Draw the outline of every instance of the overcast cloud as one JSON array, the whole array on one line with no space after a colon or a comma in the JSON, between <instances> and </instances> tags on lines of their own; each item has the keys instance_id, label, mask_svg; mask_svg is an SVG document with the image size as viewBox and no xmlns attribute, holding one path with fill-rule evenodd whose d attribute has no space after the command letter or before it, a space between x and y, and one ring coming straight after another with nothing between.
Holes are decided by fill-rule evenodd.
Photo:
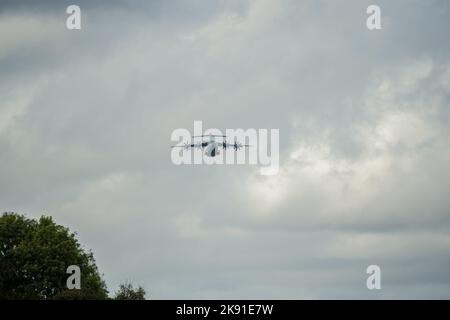
<instances>
[{"instance_id":1,"label":"overcast cloud","mask_svg":"<svg viewBox=\"0 0 450 320\"><path fill-rule=\"evenodd\" d=\"M112 293L124 280L144 285L151 298L450 298L450 104L450 3L446 1L267 1L39 1L0 1L0 210L26 213L33 218L45 213L78 233L80 241L92 251ZM202 120L205 128L275 128L280 130L280 174L261 177L258 166L173 166L170 157L170 133L177 128L193 129L193 120ZM65 28L66 6L75 3L82 9L82 30L70 31ZM370 32L366 27L366 7L375 2L382 9L382 30ZM366 267L372 263L382 267L382 290L366 289Z\"/></svg>"}]
</instances>

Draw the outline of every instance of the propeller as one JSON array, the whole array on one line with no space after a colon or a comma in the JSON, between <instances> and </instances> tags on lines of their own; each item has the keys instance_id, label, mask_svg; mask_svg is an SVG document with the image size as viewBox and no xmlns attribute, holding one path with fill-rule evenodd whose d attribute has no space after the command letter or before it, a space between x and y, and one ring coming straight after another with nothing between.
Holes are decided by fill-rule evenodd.
<instances>
[{"instance_id":1,"label":"propeller","mask_svg":"<svg viewBox=\"0 0 450 320\"><path fill-rule=\"evenodd\" d=\"M243 147L250 147L250 145L246 144L239 143L235 140L237 139L235 139L233 146L235 150L236 151L242 148Z\"/></svg>"},{"instance_id":2,"label":"propeller","mask_svg":"<svg viewBox=\"0 0 450 320\"><path fill-rule=\"evenodd\" d=\"M242 146L242 145L241 143L237 143L236 139L235 139L233 147L234 147L235 151L239 150Z\"/></svg>"},{"instance_id":3,"label":"propeller","mask_svg":"<svg viewBox=\"0 0 450 320\"><path fill-rule=\"evenodd\" d=\"M187 150L191 147L195 146L193 144L185 143L183 146L184 149Z\"/></svg>"},{"instance_id":4,"label":"propeller","mask_svg":"<svg viewBox=\"0 0 450 320\"><path fill-rule=\"evenodd\" d=\"M187 150L191 147L194 147L194 144L186 143L182 144L184 145L172 146L170 147L173 148L177 148L179 147L184 149Z\"/></svg>"}]
</instances>

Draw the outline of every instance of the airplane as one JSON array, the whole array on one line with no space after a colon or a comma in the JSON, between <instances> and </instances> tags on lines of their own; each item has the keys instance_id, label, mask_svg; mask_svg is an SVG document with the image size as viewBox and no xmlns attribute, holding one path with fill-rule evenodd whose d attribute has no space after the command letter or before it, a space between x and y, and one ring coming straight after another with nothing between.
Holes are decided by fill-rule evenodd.
<instances>
[{"instance_id":1,"label":"airplane","mask_svg":"<svg viewBox=\"0 0 450 320\"><path fill-rule=\"evenodd\" d=\"M233 147L235 151L239 150L243 147L250 147L250 145L238 143L235 138L234 144L227 143L225 139L221 142L217 142L215 139L216 137L225 138L227 137L224 135L215 135L209 134L211 135L192 136L192 138L197 138L202 137L202 142L193 143L186 143L183 145L179 145L171 146L171 148L182 148L187 151L190 148L197 148L201 149L205 148L205 155L210 157L214 157L220 154L219 147L221 147L224 149L228 148ZM209 137L209 141L203 141L204 137Z\"/></svg>"}]
</instances>

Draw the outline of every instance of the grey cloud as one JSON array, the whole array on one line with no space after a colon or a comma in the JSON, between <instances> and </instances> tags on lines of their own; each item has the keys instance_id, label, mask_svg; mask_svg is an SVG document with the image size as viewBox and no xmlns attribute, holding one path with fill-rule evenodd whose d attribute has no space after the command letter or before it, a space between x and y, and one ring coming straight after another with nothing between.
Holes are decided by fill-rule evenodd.
<instances>
[{"instance_id":1,"label":"grey cloud","mask_svg":"<svg viewBox=\"0 0 450 320\"><path fill-rule=\"evenodd\" d=\"M242 2L189 2L185 1L139 2L107 2L79 2L86 17L81 32L68 32L64 27L64 14L49 1L38 4L2 2L0 41L7 44L0 49L0 150L0 203L3 210L23 211L33 216L46 212L78 232L83 243L93 250L112 292L124 279L142 283L154 298L377 298L448 297L448 228L450 204L445 194L450 182L448 132L450 79L447 37L449 4L442 1L380 1L384 26L380 32L369 32L365 27L365 9L370 2L264 1ZM179 126L192 130L194 120L204 120L204 128L280 128L281 172L275 177L261 177L254 166L174 166L170 160L170 133ZM368 264L380 264L383 271L383 290L370 293L365 287L365 270Z\"/></svg>"}]
</instances>

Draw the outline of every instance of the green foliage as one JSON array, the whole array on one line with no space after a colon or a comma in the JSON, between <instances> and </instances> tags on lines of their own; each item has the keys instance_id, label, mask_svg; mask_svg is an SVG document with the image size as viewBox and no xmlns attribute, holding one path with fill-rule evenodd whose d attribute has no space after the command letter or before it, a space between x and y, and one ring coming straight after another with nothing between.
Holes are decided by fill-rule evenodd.
<instances>
[{"instance_id":1,"label":"green foliage","mask_svg":"<svg viewBox=\"0 0 450 320\"><path fill-rule=\"evenodd\" d=\"M119 288L119 290L116 294L114 298L116 300L145 300L145 295L146 293L143 287L140 286L135 289L130 283L125 283L127 284L121 284Z\"/></svg>"},{"instance_id":2,"label":"green foliage","mask_svg":"<svg viewBox=\"0 0 450 320\"><path fill-rule=\"evenodd\" d=\"M99 273L92 252L85 252L69 229L54 223L51 217L43 216L38 220L28 219L24 216L14 213L4 213L0 218L0 299L107 299L107 288ZM81 270L81 290L67 290L66 281L69 276L66 272L68 265L78 265Z\"/></svg>"}]
</instances>

